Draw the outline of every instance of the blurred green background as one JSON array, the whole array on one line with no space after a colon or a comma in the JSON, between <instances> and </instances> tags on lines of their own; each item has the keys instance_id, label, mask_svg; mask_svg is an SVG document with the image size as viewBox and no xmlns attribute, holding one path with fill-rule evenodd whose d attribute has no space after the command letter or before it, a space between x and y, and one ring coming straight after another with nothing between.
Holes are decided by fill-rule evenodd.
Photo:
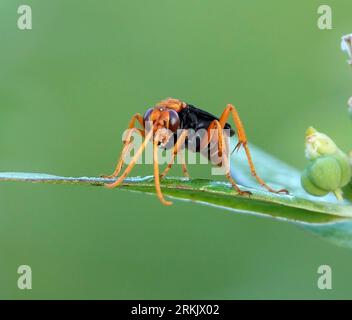
<instances>
[{"instance_id":1,"label":"blurred green background","mask_svg":"<svg viewBox=\"0 0 352 320\"><path fill-rule=\"evenodd\" d=\"M147 1L1 0L0 5L0 151L0 171L42 172L70 176L91 176L112 172L121 144L121 135L133 113L142 112L163 98L172 96L197 105L219 115L228 102L238 107L251 142L299 169L305 165L303 139L305 130L310 124L333 137L343 149L351 148L352 127L346 113L346 101L351 94L352 74L340 49L340 36L352 32L350 0L316 1L151 0ZM317 298L352 298L352 251L335 246L287 223L229 212L188 202L176 202L170 207L163 207L154 196L102 188L5 183L0 185L0 298L160 299ZM17 27L17 9L20 4L31 5L33 13L33 31L20 31ZM31 265L33 273L33 290L23 292L17 288L17 267L23 264ZM317 268L323 264L331 265L333 272L333 289L322 291L317 288ZM319 30L317 9L320 4L329 4L333 11L333 30ZM210 177L210 167L191 165L190 172L193 177ZM152 166L138 166L132 175L152 174ZM175 168L170 175L181 175L181 168Z\"/></svg>"}]
</instances>

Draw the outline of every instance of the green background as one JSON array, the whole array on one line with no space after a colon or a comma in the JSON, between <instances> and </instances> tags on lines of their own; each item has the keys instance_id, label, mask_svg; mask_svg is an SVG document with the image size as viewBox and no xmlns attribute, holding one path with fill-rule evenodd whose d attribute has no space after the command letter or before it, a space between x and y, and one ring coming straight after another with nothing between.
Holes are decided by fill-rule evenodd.
<instances>
[{"instance_id":1,"label":"green background","mask_svg":"<svg viewBox=\"0 0 352 320\"><path fill-rule=\"evenodd\" d=\"M220 115L227 102L235 104L239 110L251 142L299 169L304 168L304 133L309 124L328 134L344 149L351 148L352 127L346 112L346 101L351 94L352 72L346 63L347 56L340 51L340 36L352 32L350 0L316 1L151 0L147 1L1 0L0 8L0 171L43 172L71 176L91 176L112 172L121 144L121 135L133 113L142 112L163 98L173 96ZM252 216L237 214L188 202L176 202L170 207L163 207L154 196L102 188L5 183L0 185L0 298L53 298L144 299L197 298L201 299L274 298L352 298L352 251L332 245L290 224ZM33 31L20 31L17 27L17 9L20 4L30 4L33 11ZM31 265L33 274L33 290L22 291L17 288L17 267L23 264ZM333 272L333 290L317 289L317 268L323 264L331 265ZM319 30L317 9L320 4L329 4L333 11L333 30ZM192 177L210 177L210 166L190 165ZM133 175L152 174L151 165L135 168ZM171 175L181 175L181 168L174 168Z\"/></svg>"}]
</instances>

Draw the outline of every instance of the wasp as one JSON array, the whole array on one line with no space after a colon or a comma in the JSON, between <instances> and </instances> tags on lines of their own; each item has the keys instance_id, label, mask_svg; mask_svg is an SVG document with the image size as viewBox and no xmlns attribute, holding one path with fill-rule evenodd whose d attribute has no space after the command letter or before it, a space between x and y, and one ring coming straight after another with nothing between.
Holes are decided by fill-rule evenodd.
<instances>
[{"instance_id":1,"label":"wasp","mask_svg":"<svg viewBox=\"0 0 352 320\"><path fill-rule=\"evenodd\" d=\"M106 188L115 188L121 184L131 171L142 154L149 142L153 142L153 153L154 175L156 193L160 201L165 205L171 205L172 202L165 200L160 185L160 180L168 173L175 161L176 156L184 147L208 156L209 160L215 149L210 147L212 141L217 140L215 152L220 156L228 154L225 132L229 132L228 136L233 136L235 133L228 121L231 116L237 130L238 142L233 151L243 148L245 152L251 173L262 187L273 193L289 193L285 188L277 191L266 184L264 180L260 178L256 172L248 145L245 130L238 113L234 105L228 104L219 118L210 113L178 99L168 98L158 103L153 107L147 109L143 116L139 113L134 114L128 125L129 133L124 140L123 148L115 169L111 175L103 176L110 179L117 178L114 182L105 184ZM138 134L144 139L140 147L139 147L121 175L119 175L125 163L124 160L126 154L130 149L132 131ZM159 170L158 151L160 147L167 149L170 141L173 141L172 148L172 156L170 161L167 166L160 175ZM234 179L231 175L229 170L226 171L226 177L239 195L250 195L250 192L241 190ZM208 133L200 137L197 136L195 143L190 143L190 131L204 130ZM183 160L182 167L185 176L189 177L188 170L185 162ZM228 162L228 156L225 156L217 165L221 165L225 162ZM150 124L147 131L147 123Z\"/></svg>"}]
</instances>

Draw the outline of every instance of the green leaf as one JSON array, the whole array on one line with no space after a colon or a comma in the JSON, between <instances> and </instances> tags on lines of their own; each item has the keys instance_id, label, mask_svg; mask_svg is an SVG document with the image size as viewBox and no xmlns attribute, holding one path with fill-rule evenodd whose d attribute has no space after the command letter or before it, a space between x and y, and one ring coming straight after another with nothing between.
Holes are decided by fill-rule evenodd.
<instances>
[{"instance_id":1,"label":"green leaf","mask_svg":"<svg viewBox=\"0 0 352 320\"><path fill-rule=\"evenodd\" d=\"M251 145L252 155L259 175L273 187L285 188L290 191L290 195L275 194L268 192L260 187L254 178L250 175L245 155L242 151L232 155L231 166L233 175L243 186L239 186L244 190L252 191L252 196L241 196L226 182L203 179L167 178L162 181L162 189L164 194L175 199L191 201L205 205L209 205L239 213L250 214L282 220L299 225L337 244L352 247L352 204L347 201L340 203L335 200L333 196L318 198L307 195L300 185L300 173L293 168ZM67 184L100 186L115 180L92 177L65 177L36 173L20 173L2 172L0 176L0 181L11 181L56 184ZM154 177L136 177L127 179L116 189L135 191L146 193L155 193Z\"/></svg>"},{"instance_id":2,"label":"green leaf","mask_svg":"<svg viewBox=\"0 0 352 320\"><path fill-rule=\"evenodd\" d=\"M337 201L332 194L324 197L315 197L307 194L301 186L300 179L301 174L299 171L256 147L251 144L250 148L257 170L261 177L272 186L278 188L287 188L294 197L294 202L302 202L308 211L313 214L317 214L316 206L327 210L326 213L336 216L345 217L337 220L323 221L319 216L318 223L310 221L308 223L298 219L296 221L286 220L292 222L338 245L350 248L352 248L352 207L351 203L352 199L352 183L343 189L345 202ZM242 151L232 156L231 167L232 175L241 183L247 186L254 187L259 185L250 174L245 154Z\"/></svg>"}]
</instances>

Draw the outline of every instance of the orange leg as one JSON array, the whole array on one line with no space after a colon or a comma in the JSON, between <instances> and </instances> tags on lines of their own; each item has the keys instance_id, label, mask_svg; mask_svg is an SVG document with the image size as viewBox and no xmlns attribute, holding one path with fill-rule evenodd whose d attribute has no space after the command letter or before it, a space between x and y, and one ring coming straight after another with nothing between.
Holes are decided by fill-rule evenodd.
<instances>
[{"instance_id":1,"label":"orange leg","mask_svg":"<svg viewBox=\"0 0 352 320\"><path fill-rule=\"evenodd\" d=\"M137 151L129 164L126 168L122 175L114 182L113 183L105 184L106 187L111 188L118 187L116 186L120 185L130 172L133 168L135 166L136 162L138 159L142 154L146 146L149 141L153 136L153 132L151 130L147 135L145 139L140 147Z\"/></svg>"},{"instance_id":2,"label":"orange leg","mask_svg":"<svg viewBox=\"0 0 352 320\"><path fill-rule=\"evenodd\" d=\"M170 161L167 166L164 170L160 176L161 179L163 179L167 174L172 167L174 163L174 158L175 160L176 154ZM185 164L184 159L180 160L182 161L181 166L182 164L182 171L185 177L190 178L190 177L186 163ZM176 153L179 154L179 152Z\"/></svg>"},{"instance_id":3,"label":"orange leg","mask_svg":"<svg viewBox=\"0 0 352 320\"><path fill-rule=\"evenodd\" d=\"M206 148L213 138L214 134L214 131L216 131L218 136L217 145L218 143L218 155L223 158L222 159L223 163L227 169L228 167L229 169L228 158L228 154L227 145L224 139L223 130L220 121L216 120L214 120L210 125L208 128L208 140L206 144L205 145ZM229 170L226 170L226 177L232 185L240 195L249 195L252 193L248 191L242 191L238 186L236 182L231 176Z\"/></svg>"},{"instance_id":4,"label":"orange leg","mask_svg":"<svg viewBox=\"0 0 352 320\"><path fill-rule=\"evenodd\" d=\"M189 172L188 171L187 166L185 162L183 162L182 165L182 170L185 177L190 178Z\"/></svg>"},{"instance_id":5,"label":"orange leg","mask_svg":"<svg viewBox=\"0 0 352 320\"><path fill-rule=\"evenodd\" d=\"M177 141L173 148L173 154L171 159L167 166L162 173L160 177L160 178L164 178L168 172L171 168L175 161L176 155L180 152L181 148L183 145L188 134L187 130L183 130ZM182 168L184 173L188 178L189 176L188 171L185 163L182 163Z\"/></svg>"},{"instance_id":6,"label":"orange leg","mask_svg":"<svg viewBox=\"0 0 352 320\"><path fill-rule=\"evenodd\" d=\"M217 140L219 147L219 155L220 157L223 149L222 144L222 128L218 120L213 120L215 121L212 121L207 130L207 135L204 136L200 142L200 148L201 150L206 147L207 147L210 142L214 139L214 131L216 131L218 136L217 139ZM217 130L217 128L220 128L220 130Z\"/></svg>"},{"instance_id":7,"label":"orange leg","mask_svg":"<svg viewBox=\"0 0 352 320\"><path fill-rule=\"evenodd\" d=\"M124 164L123 160L125 156L129 150L131 136L133 132L137 132L143 137L145 136L144 131L135 127L136 125L136 120L144 129L143 117L138 113L131 118L131 119L128 126L129 131L124 141L123 148L120 156L115 169L113 173L110 175L104 175L101 177L106 178L113 178L117 177L121 170Z\"/></svg>"},{"instance_id":8,"label":"orange leg","mask_svg":"<svg viewBox=\"0 0 352 320\"><path fill-rule=\"evenodd\" d=\"M236 190L240 195L248 195L248 196L252 194L250 191L242 191L238 186L236 182L229 171L227 171L225 175L231 184ZM226 144L224 143L225 148L224 153L223 159L224 159L226 169L227 168L229 168L229 161L228 157L229 153L226 147Z\"/></svg>"},{"instance_id":9,"label":"orange leg","mask_svg":"<svg viewBox=\"0 0 352 320\"><path fill-rule=\"evenodd\" d=\"M158 145L158 141L156 140L155 139L153 145L154 165L154 175L156 191L158 197L162 204L166 205L170 205L173 203L169 201L167 201L165 200L162 193L160 185L159 167L158 158L158 149L159 151Z\"/></svg>"},{"instance_id":10,"label":"orange leg","mask_svg":"<svg viewBox=\"0 0 352 320\"><path fill-rule=\"evenodd\" d=\"M248 145L248 143L244 128L238 113L236 109L232 104L228 104L224 111L219 120L219 121L223 129L231 113L237 130L238 138L238 143L235 148L235 150L239 150L242 145L244 149L247 157L247 160L250 167L251 173L261 185L269 191L275 193L284 193L288 194L288 192L285 188L277 191L273 189L264 182L264 180L259 177L256 172L252 159Z\"/></svg>"}]
</instances>

